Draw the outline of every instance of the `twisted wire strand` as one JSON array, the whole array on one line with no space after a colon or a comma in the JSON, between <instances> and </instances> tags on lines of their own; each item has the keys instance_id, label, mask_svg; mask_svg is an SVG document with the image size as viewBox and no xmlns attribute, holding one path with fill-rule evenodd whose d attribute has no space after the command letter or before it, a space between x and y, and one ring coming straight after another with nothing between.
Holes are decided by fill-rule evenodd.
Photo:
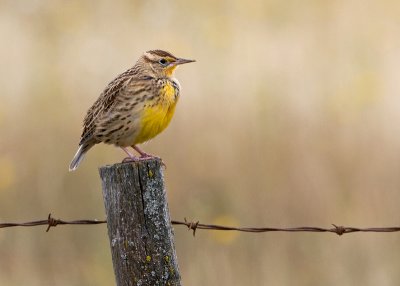
<instances>
[{"instance_id":1,"label":"twisted wire strand","mask_svg":"<svg viewBox=\"0 0 400 286\"><path fill-rule=\"evenodd\" d=\"M193 237L198 229L205 230L230 231L235 231L251 233L280 232L324 232L333 233L340 235L357 232L374 232L379 233L400 232L400 227L378 227L364 228L340 226L333 224L331 228L313 227L304 226L300 227L279 228L275 227L236 227L211 224L203 224L198 221L188 221L185 217L184 221L171 220L171 225L179 225L186 226L188 229L193 231ZM49 214L47 219L20 223L0 223L0 228L19 227L30 227L43 225L47 225L46 233L49 229L58 225L90 225L103 224L107 223L106 220L76 220L68 221L53 218L51 214Z\"/></svg>"}]
</instances>

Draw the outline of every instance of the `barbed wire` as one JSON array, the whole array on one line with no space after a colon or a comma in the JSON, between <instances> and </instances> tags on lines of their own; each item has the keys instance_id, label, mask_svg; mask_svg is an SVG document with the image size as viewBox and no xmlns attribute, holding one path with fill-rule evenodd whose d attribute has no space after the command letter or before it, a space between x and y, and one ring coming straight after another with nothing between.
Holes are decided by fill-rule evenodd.
<instances>
[{"instance_id":1,"label":"barbed wire","mask_svg":"<svg viewBox=\"0 0 400 286\"><path fill-rule=\"evenodd\" d=\"M264 227L235 227L211 224L203 224L198 221L188 221L185 217L184 221L171 220L171 225L179 225L186 226L188 229L193 231L193 235L194 237L197 229L207 230L228 231L235 231L253 233L276 232L324 232L333 233L340 235L357 232L377 232L381 233L396 232L400 232L400 227L380 227L364 228L340 226L333 224L331 228L311 227L296 227L286 228ZM0 228L17 227L28 227L44 225L48 226L45 232L48 232L51 227L55 227L58 225L89 225L104 224L108 222L105 220L79 220L67 221L53 218L50 213L47 219L21 223L0 223Z\"/></svg>"},{"instance_id":2,"label":"barbed wire","mask_svg":"<svg viewBox=\"0 0 400 286\"><path fill-rule=\"evenodd\" d=\"M106 223L106 220L81 220L65 221L60 219L56 219L52 217L50 212L47 219L21 223L0 223L0 228L15 227L19 226L26 227L45 225L48 225L46 232L48 232L52 226L53 227L54 227L58 225L87 225L102 224Z\"/></svg>"},{"instance_id":3,"label":"barbed wire","mask_svg":"<svg viewBox=\"0 0 400 286\"><path fill-rule=\"evenodd\" d=\"M400 227L383 227L363 228L353 227L339 226L332 224L333 228L309 227L298 227L286 228L264 227L233 227L217 225L209 224L200 224L199 221L195 222L188 222L185 218L185 222L177 221L170 221L176 225L183 225L187 226L189 230L193 230L193 234L194 236L197 229L214 230L230 231L249 232L253 233L276 232L324 232L335 233L338 235L342 235L347 233L360 232L400 232Z\"/></svg>"}]
</instances>

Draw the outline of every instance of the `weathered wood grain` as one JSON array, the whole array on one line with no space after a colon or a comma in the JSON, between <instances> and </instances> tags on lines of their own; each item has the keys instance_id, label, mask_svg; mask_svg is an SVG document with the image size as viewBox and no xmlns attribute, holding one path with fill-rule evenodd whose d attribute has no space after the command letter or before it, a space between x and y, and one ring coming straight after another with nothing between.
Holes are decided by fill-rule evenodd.
<instances>
[{"instance_id":1,"label":"weathered wood grain","mask_svg":"<svg viewBox=\"0 0 400 286\"><path fill-rule=\"evenodd\" d=\"M161 163L159 159L150 159L145 161L124 163L101 167L99 170L102 181L104 200L107 218L108 231L117 286L140 285L144 286L163 285L181 285L180 277L174 243L173 230L171 226Z\"/></svg>"}]
</instances>

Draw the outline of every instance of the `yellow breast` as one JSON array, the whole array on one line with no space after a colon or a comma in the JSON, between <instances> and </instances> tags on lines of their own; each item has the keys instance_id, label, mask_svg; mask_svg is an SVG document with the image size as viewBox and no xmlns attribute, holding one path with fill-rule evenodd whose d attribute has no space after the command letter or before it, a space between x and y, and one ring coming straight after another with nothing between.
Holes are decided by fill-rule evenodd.
<instances>
[{"instance_id":1,"label":"yellow breast","mask_svg":"<svg viewBox=\"0 0 400 286\"><path fill-rule=\"evenodd\" d=\"M160 95L150 102L146 103L141 118L141 128L139 134L135 140L134 144L142 143L149 140L153 138L164 130L169 124L173 116L178 98L176 95L176 90L174 86L169 82L167 82L160 91Z\"/></svg>"}]
</instances>

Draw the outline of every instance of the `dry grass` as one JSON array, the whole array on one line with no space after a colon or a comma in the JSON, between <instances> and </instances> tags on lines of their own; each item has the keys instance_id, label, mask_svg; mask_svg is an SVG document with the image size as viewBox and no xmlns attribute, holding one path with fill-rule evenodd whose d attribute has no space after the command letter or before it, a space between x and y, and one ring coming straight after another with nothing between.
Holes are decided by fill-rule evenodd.
<instances>
[{"instance_id":1,"label":"dry grass","mask_svg":"<svg viewBox=\"0 0 400 286\"><path fill-rule=\"evenodd\" d=\"M207 223L225 221L237 225L271 226L329 225L333 223L364 227L398 225L398 203L400 199L400 103L398 77L400 39L398 35L400 4L394 1L251 1L204 1L197 4L183 0L164 3L157 1L21 1L3 0L0 4L0 34L3 40L0 50L1 91L0 122L0 221L28 220L43 217L49 212L66 219L104 217L97 165L119 161L124 154L112 147L98 146L91 151L77 172L68 173L68 164L75 151L83 115L110 79L130 66L143 51L155 48L166 49L182 57L195 58L198 63L182 67L177 73L184 91L176 115L168 130L143 148L163 157L168 166L166 174L172 218L181 219L186 216ZM398 245L400 241L398 234L355 234L339 238L322 234L241 234L232 237L200 231L195 239L183 229L176 229L176 243L183 281L187 285L394 285L400 284ZM105 226L90 227L61 227L46 234L43 229L8 229L0 231L0 285L112 285L114 280Z\"/></svg>"}]
</instances>

